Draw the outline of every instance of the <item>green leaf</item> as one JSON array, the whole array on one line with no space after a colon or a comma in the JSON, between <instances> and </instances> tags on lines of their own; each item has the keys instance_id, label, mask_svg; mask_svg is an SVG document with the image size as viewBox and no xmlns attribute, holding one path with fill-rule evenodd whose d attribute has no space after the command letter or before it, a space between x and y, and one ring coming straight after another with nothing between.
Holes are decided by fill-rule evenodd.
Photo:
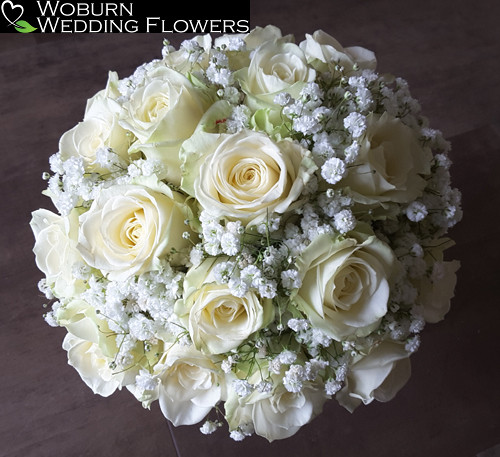
<instances>
[{"instance_id":1,"label":"green leaf","mask_svg":"<svg viewBox=\"0 0 500 457\"><path fill-rule=\"evenodd\" d=\"M28 33L32 32L37 29L36 28L30 25L27 21L21 20L20 20L15 23L17 31L23 33Z\"/></svg>"}]
</instances>

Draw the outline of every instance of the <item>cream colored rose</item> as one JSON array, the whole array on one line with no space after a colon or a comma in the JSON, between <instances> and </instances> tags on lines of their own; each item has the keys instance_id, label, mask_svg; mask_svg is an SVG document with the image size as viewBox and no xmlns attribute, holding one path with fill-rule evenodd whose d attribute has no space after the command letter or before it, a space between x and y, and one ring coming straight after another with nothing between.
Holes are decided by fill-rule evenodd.
<instances>
[{"instance_id":1,"label":"cream colored rose","mask_svg":"<svg viewBox=\"0 0 500 457\"><path fill-rule=\"evenodd\" d=\"M75 368L83 380L95 393L106 397L112 394L116 389L133 382L136 370L132 369L117 372L112 369L110 364L113 362L117 349L114 336L110 330L105 320L98 318L93 307L82 300L74 300L58 310L57 315L58 324L67 328L68 332L63 341L63 347L68 353L68 363Z\"/></svg>"},{"instance_id":2,"label":"cream colored rose","mask_svg":"<svg viewBox=\"0 0 500 457\"><path fill-rule=\"evenodd\" d=\"M324 403L328 398L322 385L314 385L306 381L300 392L294 393L288 391L276 376L274 380L275 386L271 392L260 392L256 389L248 395L240 397L232 389L228 391L228 397L225 403L226 418L230 430L236 430L240 427L248 428L248 425L253 426L255 433L271 442L275 440L284 439L294 435L300 428L308 423L315 417L321 413ZM267 373L265 364L259 364L259 371L250 377L249 382L256 384L264 375L259 372Z\"/></svg>"},{"instance_id":3,"label":"cream colored rose","mask_svg":"<svg viewBox=\"0 0 500 457\"><path fill-rule=\"evenodd\" d=\"M361 47L351 47L345 48L333 37L321 30L318 30L311 35L305 34L306 39L299 45L306 56L308 62L318 65L318 61L325 64L342 65L346 71L351 71L355 63L361 69L370 69L375 70L377 62L373 52ZM320 68L326 71L326 66Z\"/></svg>"},{"instance_id":4,"label":"cream colored rose","mask_svg":"<svg viewBox=\"0 0 500 457\"><path fill-rule=\"evenodd\" d=\"M181 178L179 152L182 142L191 136L203 114L212 101L198 88L193 85L185 76L168 67L157 67L146 76L144 83L133 92L128 102L124 103L121 124L125 128L133 132L138 139L131 147L130 152L142 151L150 159L159 160L163 163L166 175L161 177L179 186Z\"/></svg>"},{"instance_id":5,"label":"cream colored rose","mask_svg":"<svg viewBox=\"0 0 500 457\"><path fill-rule=\"evenodd\" d=\"M283 37L280 29L272 25L268 25L264 27L257 26L248 33L244 34L229 34L218 37L214 40L214 46L217 48L225 47L229 62L229 67L233 72L249 66L250 62L250 58L251 52L266 42L279 40L285 42L289 42L293 41L293 35ZM244 49L240 49L236 51L232 51L233 45L235 39L241 39L245 44Z\"/></svg>"},{"instance_id":6,"label":"cream colored rose","mask_svg":"<svg viewBox=\"0 0 500 457\"><path fill-rule=\"evenodd\" d=\"M305 83L314 82L316 75L316 71L308 65L306 58L302 50L296 44L279 39L265 42L254 51L248 67L238 71L235 75L240 82L244 91L250 98L248 102L252 108L254 104L252 98L256 98L261 101L273 105L276 94L286 92L297 98Z\"/></svg>"},{"instance_id":7,"label":"cream colored rose","mask_svg":"<svg viewBox=\"0 0 500 457\"><path fill-rule=\"evenodd\" d=\"M293 41L293 35L288 35L283 38L281 30L277 27L273 25L267 25L264 27L260 27L258 26L252 29L248 34L244 36L244 40L246 45L246 49L253 50L257 48L263 44L270 41L275 41L279 39L284 42L289 42Z\"/></svg>"},{"instance_id":8,"label":"cream colored rose","mask_svg":"<svg viewBox=\"0 0 500 457\"><path fill-rule=\"evenodd\" d=\"M182 235L188 229L184 223L186 217L184 197L158 182L155 187L139 185L118 185L102 190L87 212L80 217L79 243L78 248L82 256L89 265L100 270L111 280L123 280L131 275L144 273L158 267L160 257L169 255L173 249L181 254L189 245L189 240L184 239ZM170 263L177 263L182 260L179 255L173 255ZM156 184L151 180L151 186Z\"/></svg>"},{"instance_id":9,"label":"cream colored rose","mask_svg":"<svg viewBox=\"0 0 500 457\"><path fill-rule=\"evenodd\" d=\"M289 140L274 142L265 134L247 130L243 130L236 134L223 136L210 135L218 140L209 144L198 168L192 170L183 179L183 188L189 193L193 194L203 209L207 209L212 214L234 220L239 220L248 226L263 222L270 213L285 213L299 199L305 184L315 169L314 164L305 149Z\"/></svg>"},{"instance_id":10,"label":"cream colored rose","mask_svg":"<svg viewBox=\"0 0 500 457\"><path fill-rule=\"evenodd\" d=\"M224 379L220 374L220 370L209 357L190 346L177 345L168 350L165 356L155 368L160 381L158 395L159 405L164 416L176 426L183 425L190 425L200 422L221 399L224 392Z\"/></svg>"},{"instance_id":11,"label":"cream colored rose","mask_svg":"<svg viewBox=\"0 0 500 457\"><path fill-rule=\"evenodd\" d=\"M351 233L349 237L333 238L326 234L317 236L298 258L297 265L302 278L302 286L298 289L295 299L297 304L314 326L323 330L326 334L339 341L354 336L364 336L376 329L387 310L390 288L390 279L395 259L391 249L383 242L373 235Z\"/></svg>"},{"instance_id":12,"label":"cream colored rose","mask_svg":"<svg viewBox=\"0 0 500 457\"><path fill-rule=\"evenodd\" d=\"M450 309L451 301L453 297L457 281L456 273L460 267L460 262L456 260L450 261L444 261L443 256L444 250L450 247L454 243L447 239L439 239L427 244L424 259L428 267L426 276L412 280L418 291L417 304L421 306L425 321L431 323L436 323L442 320Z\"/></svg>"},{"instance_id":13,"label":"cream colored rose","mask_svg":"<svg viewBox=\"0 0 500 457\"><path fill-rule=\"evenodd\" d=\"M94 393L105 397L109 396L122 386L120 378L116 376L109 365L112 360L104 356L98 345L89 341L81 339L69 333L65 336L62 347L68 352L68 363L76 369L81 378Z\"/></svg>"},{"instance_id":14,"label":"cream colored rose","mask_svg":"<svg viewBox=\"0 0 500 457\"><path fill-rule=\"evenodd\" d=\"M171 68L183 74L192 73L202 70L206 70L209 64L210 52L213 44L211 34L207 34L203 35L197 35L189 40L194 45L183 47L177 50L173 50L163 57L162 63Z\"/></svg>"},{"instance_id":15,"label":"cream colored rose","mask_svg":"<svg viewBox=\"0 0 500 457\"><path fill-rule=\"evenodd\" d=\"M73 265L84 262L77 248L78 228L78 214L75 210L70 213L68 217L63 217L44 209L40 209L33 212L30 224L35 237L35 244L33 250L38 268L45 274L48 285L52 285L54 294L59 298L68 298L84 290L85 286L82 281L76 279L72 273Z\"/></svg>"},{"instance_id":16,"label":"cream colored rose","mask_svg":"<svg viewBox=\"0 0 500 457\"><path fill-rule=\"evenodd\" d=\"M95 112L95 108L92 106L95 104L99 105L103 99L109 99L115 101L120 98L122 94L119 89L120 81L119 77L117 72L113 71L108 71L108 77L107 82L105 88L99 91L93 96L87 100L84 118L88 118L89 116L93 116Z\"/></svg>"},{"instance_id":17,"label":"cream colored rose","mask_svg":"<svg viewBox=\"0 0 500 457\"><path fill-rule=\"evenodd\" d=\"M257 293L250 290L241 297L234 296L227 284L217 284L213 277L213 268L217 262L213 257L205 261L199 266L188 271L185 278L184 287L184 298L176 304L176 313L188 327L190 336L196 348L207 354L217 354L224 353L236 348L251 335L270 323L274 315L272 300L260 297Z\"/></svg>"},{"instance_id":18,"label":"cream colored rose","mask_svg":"<svg viewBox=\"0 0 500 457\"><path fill-rule=\"evenodd\" d=\"M426 175L430 173L431 151L421 146L414 131L400 120L385 113L383 115L371 114L367 116L367 130L360 144L360 150L356 162L349 168L349 172L340 184L351 189L355 201L364 204L383 204L387 202L406 203L411 202L421 195L426 185L426 179L420 175Z\"/></svg>"},{"instance_id":19,"label":"cream colored rose","mask_svg":"<svg viewBox=\"0 0 500 457\"><path fill-rule=\"evenodd\" d=\"M73 157L83 157L85 169L90 172L105 173L110 172L96 162L96 152L102 148L111 148L119 158L128 161L128 152L133 136L118 123L121 107L117 102L99 92L89 104L83 121L62 135L59 144L59 151L63 160Z\"/></svg>"},{"instance_id":20,"label":"cream colored rose","mask_svg":"<svg viewBox=\"0 0 500 457\"><path fill-rule=\"evenodd\" d=\"M411 373L411 366L408 353L405 349L405 344L391 341L384 341L372 349L369 354L361 357L351 365L347 374L345 387L337 393L336 398L341 405L351 412L362 403L368 404L375 400L386 402L392 400L397 393L409 380Z\"/></svg>"}]
</instances>

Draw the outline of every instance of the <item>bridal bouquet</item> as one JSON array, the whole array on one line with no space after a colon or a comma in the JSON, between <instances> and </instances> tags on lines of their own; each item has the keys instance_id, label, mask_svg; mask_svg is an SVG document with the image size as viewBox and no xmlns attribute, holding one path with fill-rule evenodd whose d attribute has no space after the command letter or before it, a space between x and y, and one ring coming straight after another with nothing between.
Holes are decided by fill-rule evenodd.
<instances>
[{"instance_id":1,"label":"bridal bouquet","mask_svg":"<svg viewBox=\"0 0 500 457\"><path fill-rule=\"evenodd\" d=\"M459 262L444 260L444 252L453 242L445 234L461 218L460 193L450 185L449 145L439 131L431 128L403 79L377 72L375 54L361 47L344 48L331 36L319 30L300 42L269 25L244 35L200 36L184 41L177 49L164 41L162 54L122 80L111 71L105 88L88 100L82 121L61 136L58 152L51 156L46 191L58 213L40 208L32 214L36 262L44 277L38 285L49 301L45 321L68 330L63 343L70 363L93 392L107 397L125 386L147 409L157 400L164 416L176 426L200 423L202 433L209 434L226 422L232 439L240 440L254 433L270 441L290 437L321 412L324 402L333 398L350 412L361 404L391 400L410 377L410 357L418 348L424 325L441 321L449 309Z\"/></svg>"}]
</instances>

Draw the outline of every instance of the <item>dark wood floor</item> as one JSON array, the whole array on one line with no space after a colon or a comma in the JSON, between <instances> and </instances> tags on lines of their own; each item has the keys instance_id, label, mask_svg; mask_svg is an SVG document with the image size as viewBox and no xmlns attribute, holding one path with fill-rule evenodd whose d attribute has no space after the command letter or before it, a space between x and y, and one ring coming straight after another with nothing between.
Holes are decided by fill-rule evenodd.
<instances>
[{"instance_id":1,"label":"dark wood floor","mask_svg":"<svg viewBox=\"0 0 500 457\"><path fill-rule=\"evenodd\" d=\"M108 70L116 70L122 78L129 75L135 67L160 55L162 35L0 35L0 130L1 169L0 268L0 457L83 457L244 456L423 457L473 457L500 444L499 292L500 186L500 44L498 30L500 3L495 0L371 0L277 1L251 0L251 26L272 23L301 40L304 34L322 28L347 46L360 44L376 52L380 72L391 72L408 80L414 96L419 99L434 128L441 129L453 145L453 183L463 191L464 220L450 233L457 243L449 255L462 263L453 306L445 321L426 328L420 350L412 357L413 377L392 402L358 409L351 415L331 401L323 414L289 440L269 444L258 436L237 444L222 431L208 437L201 435L196 427L169 427L156 404L147 412L126 390L106 399L93 395L66 361L66 353L60 347L65 331L51 328L42 320L44 300L35 286L41 276L34 263L33 237L28 225L31 211L49 204L41 192L45 185L40 176L48 167L48 157L57 150L59 136L81 120L86 99L104 86ZM184 37L178 35L169 37L175 45Z\"/></svg>"}]
</instances>

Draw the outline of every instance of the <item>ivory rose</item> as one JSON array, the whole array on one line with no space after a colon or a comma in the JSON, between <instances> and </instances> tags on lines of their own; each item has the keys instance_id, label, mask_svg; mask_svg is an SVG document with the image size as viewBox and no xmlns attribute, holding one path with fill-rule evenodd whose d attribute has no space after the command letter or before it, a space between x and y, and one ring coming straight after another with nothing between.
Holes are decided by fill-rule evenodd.
<instances>
[{"instance_id":1,"label":"ivory rose","mask_svg":"<svg viewBox=\"0 0 500 457\"><path fill-rule=\"evenodd\" d=\"M345 48L333 37L321 30L317 30L312 34L305 34L306 40L302 41L299 46L303 51L309 63L313 64L313 66L317 66L319 62L326 64L341 65L347 71L351 71L355 64L362 69L368 69L375 70L377 62L373 52L364 48L358 46ZM320 66L326 72L327 66Z\"/></svg>"},{"instance_id":2,"label":"ivory rose","mask_svg":"<svg viewBox=\"0 0 500 457\"><path fill-rule=\"evenodd\" d=\"M82 300L74 300L58 310L57 317L58 323L69 331L63 340L63 347L68 353L68 363L76 369L85 383L91 388L94 393L107 397L117 389L132 382L137 369L122 370L116 373L110 366L117 351L115 339L105 320L98 318L95 309Z\"/></svg>"},{"instance_id":3,"label":"ivory rose","mask_svg":"<svg viewBox=\"0 0 500 457\"><path fill-rule=\"evenodd\" d=\"M383 402L390 401L407 382L411 374L411 365L408 353L405 349L405 343L389 341L383 341L366 355L361 355L350 367L347 374L345 387L337 393L336 398L341 405L351 412L362 403L368 404L375 400Z\"/></svg>"},{"instance_id":4,"label":"ivory rose","mask_svg":"<svg viewBox=\"0 0 500 457\"><path fill-rule=\"evenodd\" d=\"M306 315L313 325L338 341L354 336L364 336L376 329L387 310L390 291L390 282L395 258L391 249L375 236L361 232L351 233L346 237L335 238L327 234L317 236L298 258L297 264L302 280L302 286L296 291L295 300L298 306Z\"/></svg>"},{"instance_id":5,"label":"ivory rose","mask_svg":"<svg viewBox=\"0 0 500 457\"><path fill-rule=\"evenodd\" d=\"M162 61L166 66L173 69L178 72L183 74L192 73L202 70L206 70L209 64L211 46L214 44L212 38L208 33L204 35L198 35L190 39L189 42L196 45L189 46L177 50L170 48L169 52L165 55ZM197 49L193 52L193 47Z\"/></svg>"},{"instance_id":6,"label":"ivory rose","mask_svg":"<svg viewBox=\"0 0 500 457\"><path fill-rule=\"evenodd\" d=\"M241 54L245 55L249 54L245 51L251 51L255 49L266 42L279 39L283 39L281 31L278 27L272 25L268 25L264 27L257 26L248 33L234 34L226 34L216 38L214 41L214 45L219 48L223 46L230 48L234 38L243 40L245 44L245 49L237 52L236 54ZM291 41L290 37L287 37L286 41Z\"/></svg>"},{"instance_id":7,"label":"ivory rose","mask_svg":"<svg viewBox=\"0 0 500 457\"><path fill-rule=\"evenodd\" d=\"M119 119L121 107L116 101L107 97L102 93L98 93L89 103L83 121L62 135L59 142L59 151L62 159L66 160L71 157L79 157L83 158L86 171L100 173L110 172L96 162L96 153L101 148L109 148L122 160L128 161L128 152L133 136L119 124Z\"/></svg>"},{"instance_id":8,"label":"ivory rose","mask_svg":"<svg viewBox=\"0 0 500 457\"><path fill-rule=\"evenodd\" d=\"M133 132L138 140L130 147L130 152L142 151L147 158L162 161L166 173L162 177L176 185L180 184L181 175L180 168L179 150L182 142L191 136L205 111L211 103L211 99L201 89L197 87L185 76L169 67L157 66L147 74L143 83L132 94L129 100L124 103L120 122L123 127Z\"/></svg>"},{"instance_id":9,"label":"ivory rose","mask_svg":"<svg viewBox=\"0 0 500 457\"><path fill-rule=\"evenodd\" d=\"M171 191L169 187L151 180L145 182L149 186L137 184L118 185L102 190L87 212L81 215L78 248L82 256L89 265L100 270L111 280L124 280L130 275L143 273L155 269L159 264L159 258L170 254L172 249L181 254L189 245L189 240L184 239L182 235L188 229L184 223L187 216L185 200L179 193ZM179 255L172 255L171 260L173 264L183 261Z\"/></svg>"},{"instance_id":10,"label":"ivory rose","mask_svg":"<svg viewBox=\"0 0 500 457\"><path fill-rule=\"evenodd\" d=\"M201 206L215 216L223 217L233 220L239 220L247 225L254 225L264 221L269 214L276 213L283 214L293 206L300 196L315 167L306 150L299 145L289 140L274 142L265 134L245 129L235 134L227 135L205 135L194 150L205 152L198 160L198 164L184 176L182 186L189 193L194 196ZM195 153L190 156L187 151L187 163Z\"/></svg>"},{"instance_id":11,"label":"ivory rose","mask_svg":"<svg viewBox=\"0 0 500 457\"><path fill-rule=\"evenodd\" d=\"M411 202L421 195L427 181L421 176L429 174L432 155L429 149L421 146L414 131L400 120L384 112L384 114L371 114L367 116L367 126L366 133L360 143L360 150L356 161L349 169L349 173L342 179L341 184L351 189L354 200L362 204L383 204L387 202L406 203Z\"/></svg>"},{"instance_id":12,"label":"ivory rose","mask_svg":"<svg viewBox=\"0 0 500 457\"><path fill-rule=\"evenodd\" d=\"M165 356L155 368L160 381L158 395L159 405L164 416L176 426L183 425L191 425L201 421L208 413L222 398L225 391L224 386L224 379L218 366L208 357L191 346L184 346L177 344L167 351Z\"/></svg>"},{"instance_id":13,"label":"ivory rose","mask_svg":"<svg viewBox=\"0 0 500 457\"><path fill-rule=\"evenodd\" d=\"M248 96L248 105L255 110L263 105L274 106L274 97L281 92L288 92L296 99L304 85L315 80L316 76L316 71L308 65L306 58L302 50L296 44L289 42L285 39L275 39L264 43L255 50L248 66L236 72L235 76L240 82L243 90Z\"/></svg>"},{"instance_id":14,"label":"ivory rose","mask_svg":"<svg viewBox=\"0 0 500 457\"><path fill-rule=\"evenodd\" d=\"M251 335L270 323L274 315L272 300L261 297L251 289L241 297L234 296L227 284L216 284L213 275L213 269L217 262L213 257L205 261L199 266L188 271L184 283L184 298L176 303L176 312L187 325L192 340L196 348L207 354L217 354L224 353L236 348Z\"/></svg>"},{"instance_id":15,"label":"ivory rose","mask_svg":"<svg viewBox=\"0 0 500 457\"><path fill-rule=\"evenodd\" d=\"M122 386L120 377L116 377L109 365L112 360L104 355L98 345L92 342L77 337L70 333L67 333L63 341L63 348L68 352L68 363L76 369L81 378L94 393L105 397L109 396Z\"/></svg>"},{"instance_id":16,"label":"ivory rose","mask_svg":"<svg viewBox=\"0 0 500 457\"><path fill-rule=\"evenodd\" d=\"M234 390L230 390L225 404L226 418L230 430L253 428L256 434L265 438L270 442L292 436L304 425L308 423L315 417L321 413L324 403L328 398L321 383L314 385L309 382L305 382L301 390L295 393L289 392L280 381L276 375L272 375L275 385L271 391L261 392L257 389L253 391L248 395L240 397ZM265 378L268 373L265 362L260 362L259 370L250 377L249 382L253 384L258 384L260 380Z\"/></svg>"},{"instance_id":17,"label":"ivory rose","mask_svg":"<svg viewBox=\"0 0 500 457\"><path fill-rule=\"evenodd\" d=\"M290 42L294 39L292 35L283 37L280 28L270 25L263 27L256 27L246 34L228 34L217 37L214 41L214 46L219 48L223 46L230 51L226 51L229 61L229 67L232 71L236 71L246 67L250 64L250 56L254 50L266 42L274 40L278 40L285 42ZM243 40L244 44L244 48L237 51L232 50L235 39Z\"/></svg>"},{"instance_id":18,"label":"ivory rose","mask_svg":"<svg viewBox=\"0 0 500 457\"><path fill-rule=\"evenodd\" d=\"M436 323L442 320L450 309L451 299L454 295L454 292L457 281L456 273L460 267L460 262L456 260L450 261L444 261L443 256L444 250L450 247L454 243L448 239L438 239L427 244L424 259L429 273L422 277L412 280L419 292L417 303L421 307L425 321L429 323Z\"/></svg>"},{"instance_id":19,"label":"ivory rose","mask_svg":"<svg viewBox=\"0 0 500 457\"><path fill-rule=\"evenodd\" d=\"M73 266L84 261L77 248L78 228L78 214L76 210L72 211L68 217L63 217L48 210L38 209L32 213L30 224L35 237L35 244L33 250L37 267L45 274L48 285L53 286L53 293L60 298L72 296L85 288L84 284L73 275Z\"/></svg>"}]
</instances>

